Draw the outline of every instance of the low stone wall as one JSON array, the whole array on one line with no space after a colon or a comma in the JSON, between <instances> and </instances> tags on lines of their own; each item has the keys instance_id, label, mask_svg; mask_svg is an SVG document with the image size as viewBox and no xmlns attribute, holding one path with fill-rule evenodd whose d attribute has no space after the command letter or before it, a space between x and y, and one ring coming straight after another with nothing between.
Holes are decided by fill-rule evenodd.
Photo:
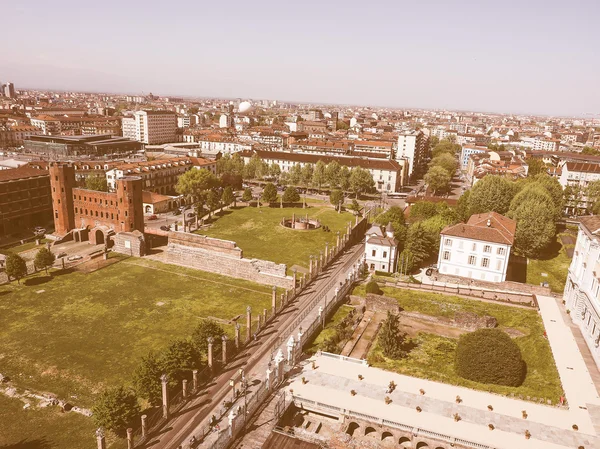
<instances>
[{"instance_id":1,"label":"low stone wall","mask_svg":"<svg viewBox=\"0 0 600 449\"><path fill-rule=\"evenodd\" d=\"M366 310L376 312L380 312L387 313L388 311L394 313L399 313L401 310L397 300L393 298L384 296L382 295L368 294L366 295L365 304Z\"/></svg>"},{"instance_id":2,"label":"low stone wall","mask_svg":"<svg viewBox=\"0 0 600 449\"><path fill-rule=\"evenodd\" d=\"M286 265L258 259L247 259L242 257L242 250L238 248L235 242L217 239L195 234L187 234L175 232L170 232L166 255L165 262L194 268L227 276L248 280L262 284L271 285L287 289L293 289L293 278L286 275Z\"/></svg>"},{"instance_id":3,"label":"low stone wall","mask_svg":"<svg viewBox=\"0 0 600 449\"><path fill-rule=\"evenodd\" d=\"M145 240L143 232L138 231L131 232L121 232L111 237L114 243L113 247L113 251L130 256L141 257L146 254Z\"/></svg>"}]
</instances>

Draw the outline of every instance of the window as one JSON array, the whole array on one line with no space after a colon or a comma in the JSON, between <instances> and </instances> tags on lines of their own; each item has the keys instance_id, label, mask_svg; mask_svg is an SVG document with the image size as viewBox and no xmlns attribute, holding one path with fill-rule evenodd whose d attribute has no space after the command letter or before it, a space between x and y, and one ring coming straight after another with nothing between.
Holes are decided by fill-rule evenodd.
<instances>
[{"instance_id":1,"label":"window","mask_svg":"<svg viewBox=\"0 0 600 449\"><path fill-rule=\"evenodd\" d=\"M489 245L485 245L484 248L484 252L489 253L491 253L491 246Z\"/></svg>"},{"instance_id":2,"label":"window","mask_svg":"<svg viewBox=\"0 0 600 449\"><path fill-rule=\"evenodd\" d=\"M445 241L445 245L449 247L453 246L452 245L452 240L450 239L446 239Z\"/></svg>"},{"instance_id":3,"label":"window","mask_svg":"<svg viewBox=\"0 0 600 449\"><path fill-rule=\"evenodd\" d=\"M488 268L490 263L490 259L488 258L483 258L481 264L482 267L487 268Z\"/></svg>"},{"instance_id":4,"label":"window","mask_svg":"<svg viewBox=\"0 0 600 449\"><path fill-rule=\"evenodd\" d=\"M372 250L372 257L375 257L376 255L376 250Z\"/></svg>"},{"instance_id":5,"label":"window","mask_svg":"<svg viewBox=\"0 0 600 449\"><path fill-rule=\"evenodd\" d=\"M476 256L469 256L468 260L468 264L471 265L476 265Z\"/></svg>"},{"instance_id":6,"label":"window","mask_svg":"<svg viewBox=\"0 0 600 449\"><path fill-rule=\"evenodd\" d=\"M450 259L450 252L448 251L444 251L443 254L443 260L445 260L449 261Z\"/></svg>"},{"instance_id":7,"label":"window","mask_svg":"<svg viewBox=\"0 0 600 449\"><path fill-rule=\"evenodd\" d=\"M383 258L386 258L387 256L387 251L384 251L383 254Z\"/></svg>"},{"instance_id":8,"label":"window","mask_svg":"<svg viewBox=\"0 0 600 449\"><path fill-rule=\"evenodd\" d=\"M496 270L498 271L502 270L502 265L503 261L501 260L497 260L496 265Z\"/></svg>"},{"instance_id":9,"label":"window","mask_svg":"<svg viewBox=\"0 0 600 449\"><path fill-rule=\"evenodd\" d=\"M505 248L503 247L499 247L497 250L497 254L500 255L504 255L505 253Z\"/></svg>"},{"instance_id":10,"label":"window","mask_svg":"<svg viewBox=\"0 0 600 449\"><path fill-rule=\"evenodd\" d=\"M384 265L382 265L382 270L386 270L386 266Z\"/></svg>"}]
</instances>

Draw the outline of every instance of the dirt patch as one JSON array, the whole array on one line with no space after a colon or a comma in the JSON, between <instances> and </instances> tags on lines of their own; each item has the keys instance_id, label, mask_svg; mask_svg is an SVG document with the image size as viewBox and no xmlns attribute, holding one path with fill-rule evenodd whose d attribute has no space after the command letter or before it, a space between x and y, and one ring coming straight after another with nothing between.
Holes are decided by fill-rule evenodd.
<instances>
[{"instance_id":1,"label":"dirt patch","mask_svg":"<svg viewBox=\"0 0 600 449\"><path fill-rule=\"evenodd\" d=\"M574 236L568 235L560 235L560 239L563 245L573 245L576 243L576 239Z\"/></svg>"},{"instance_id":2,"label":"dirt patch","mask_svg":"<svg viewBox=\"0 0 600 449\"><path fill-rule=\"evenodd\" d=\"M574 247L570 247L568 248L566 247L564 248L566 253L569 258L573 258L574 252Z\"/></svg>"}]
</instances>

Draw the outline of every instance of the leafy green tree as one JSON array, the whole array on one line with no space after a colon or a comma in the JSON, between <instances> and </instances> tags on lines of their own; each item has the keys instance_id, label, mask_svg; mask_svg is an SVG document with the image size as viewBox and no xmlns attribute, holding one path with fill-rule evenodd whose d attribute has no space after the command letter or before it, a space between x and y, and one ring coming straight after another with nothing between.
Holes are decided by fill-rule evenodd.
<instances>
[{"instance_id":1,"label":"leafy green tree","mask_svg":"<svg viewBox=\"0 0 600 449\"><path fill-rule=\"evenodd\" d=\"M410 219L413 221L419 221L427 219L433 217L439 213L438 204L431 201L419 201L411 206L410 211Z\"/></svg>"},{"instance_id":2,"label":"leafy green tree","mask_svg":"<svg viewBox=\"0 0 600 449\"><path fill-rule=\"evenodd\" d=\"M333 190L339 185L339 178L340 166L337 161L333 161L326 165L325 172L325 180Z\"/></svg>"},{"instance_id":3,"label":"leafy green tree","mask_svg":"<svg viewBox=\"0 0 600 449\"><path fill-rule=\"evenodd\" d=\"M150 352L147 356L143 357L136 369L133 376L133 383L137 393L141 397L149 401L150 405L157 405L161 403L162 397L162 390L160 377L165 373L162 361L159 355L154 352Z\"/></svg>"},{"instance_id":4,"label":"leafy green tree","mask_svg":"<svg viewBox=\"0 0 600 449\"><path fill-rule=\"evenodd\" d=\"M335 206L336 209L342 206L340 205L344 203L344 195L342 191L340 190L332 190L330 194L330 203Z\"/></svg>"},{"instance_id":5,"label":"leafy green tree","mask_svg":"<svg viewBox=\"0 0 600 449\"><path fill-rule=\"evenodd\" d=\"M545 207L553 213L553 220L556 220L560 218L562 214L562 198L560 200L558 205L556 204L551 196L545 188L536 182L529 184L518 193L516 194L511 203L510 207L510 211L515 211L522 203L530 201L538 202L544 204Z\"/></svg>"},{"instance_id":6,"label":"leafy green tree","mask_svg":"<svg viewBox=\"0 0 600 449\"><path fill-rule=\"evenodd\" d=\"M348 122L341 120L337 120L336 123L336 129L339 130L346 130L350 128L350 126Z\"/></svg>"},{"instance_id":7,"label":"leafy green tree","mask_svg":"<svg viewBox=\"0 0 600 449\"><path fill-rule=\"evenodd\" d=\"M341 166L339 171L338 173L338 177L337 186L343 191L348 191L350 187L350 171L348 167L346 166Z\"/></svg>"},{"instance_id":8,"label":"leafy green tree","mask_svg":"<svg viewBox=\"0 0 600 449\"><path fill-rule=\"evenodd\" d=\"M355 199L353 199L349 207L347 208L357 213L359 213L361 209L361 207L357 200Z\"/></svg>"},{"instance_id":9,"label":"leafy green tree","mask_svg":"<svg viewBox=\"0 0 600 449\"><path fill-rule=\"evenodd\" d=\"M587 199L588 207L593 214L598 215L600 212L600 181L591 181L585 190L585 196ZM574 197L578 196L580 201L583 196L579 187L579 192L570 191L569 193ZM567 188L565 188L565 195L567 192Z\"/></svg>"},{"instance_id":10,"label":"leafy green tree","mask_svg":"<svg viewBox=\"0 0 600 449\"><path fill-rule=\"evenodd\" d=\"M229 206L233 203L235 208L235 205L236 199L231 186L227 186L223 191L222 197L222 201L225 206Z\"/></svg>"},{"instance_id":11,"label":"leafy green tree","mask_svg":"<svg viewBox=\"0 0 600 449\"><path fill-rule=\"evenodd\" d=\"M528 167L528 177L533 177L537 175L542 173L546 173L547 169L546 165L542 159L536 158L531 157L526 160Z\"/></svg>"},{"instance_id":12,"label":"leafy green tree","mask_svg":"<svg viewBox=\"0 0 600 449\"><path fill-rule=\"evenodd\" d=\"M425 175L424 178L425 181L433 192L435 196L438 192L448 190L450 186L451 177L445 169L439 166L432 166Z\"/></svg>"},{"instance_id":13,"label":"leafy green tree","mask_svg":"<svg viewBox=\"0 0 600 449\"><path fill-rule=\"evenodd\" d=\"M134 392L120 385L119 387L109 388L103 391L99 396L92 409L94 420L97 426L105 428L114 432L118 435L123 436L126 430L133 422L140 412L140 408Z\"/></svg>"},{"instance_id":14,"label":"leafy green tree","mask_svg":"<svg viewBox=\"0 0 600 449\"><path fill-rule=\"evenodd\" d=\"M306 186L308 187L311 183L313 178L314 170L314 166L311 164L305 164L301 171L301 183Z\"/></svg>"},{"instance_id":15,"label":"leafy green tree","mask_svg":"<svg viewBox=\"0 0 600 449\"><path fill-rule=\"evenodd\" d=\"M208 338L211 337L216 341L220 341L225 332L222 326L214 320L207 319L200 322L193 332L192 337L192 341L198 352L202 354L206 354L208 350Z\"/></svg>"},{"instance_id":16,"label":"leafy green tree","mask_svg":"<svg viewBox=\"0 0 600 449\"><path fill-rule=\"evenodd\" d=\"M448 173L452 177L453 177L458 167L458 163L456 159L452 154L446 153L442 153L431 160L429 166L432 167L438 166L444 168Z\"/></svg>"},{"instance_id":17,"label":"leafy green tree","mask_svg":"<svg viewBox=\"0 0 600 449\"><path fill-rule=\"evenodd\" d=\"M581 153L585 155L600 155L600 151L595 149L595 148L588 146L584 146Z\"/></svg>"},{"instance_id":18,"label":"leafy green tree","mask_svg":"<svg viewBox=\"0 0 600 449\"><path fill-rule=\"evenodd\" d=\"M592 207L592 213L595 209L594 206L596 201L593 196L589 197L590 192L584 190L578 185L570 186L572 185L567 185L563 192L564 201L566 206L570 209L573 214L578 214L582 205L584 195L591 201ZM588 187L593 184L592 182Z\"/></svg>"},{"instance_id":19,"label":"leafy green tree","mask_svg":"<svg viewBox=\"0 0 600 449\"><path fill-rule=\"evenodd\" d=\"M429 144L430 148L435 148L439 142L440 141L438 137L436 136L431 136L429 139Z\"/></svg>"},{"instance_id":20,"label":"leafy green tree","mask_svg":"<svg viewBox=\"0 0 600 449\"><path fill-rule=\"evenodd\" d=\"M277 200L277 190L274 184L268 182L265 186L261 197L263 202L270 203L275 203Z\"/></svg>"},{"instance_id":21,"label":"leafy green tree","mask_svg":"<svg viewBox=\"0 0 600 449\"><path fill-rule=\"evenodd\" d=\"M312 184L318 187L319 191L322 185L327 182L326 173L326 165L320 159L314 168L312 179Z\"/></svg>"},{"instance_id":22,"label":"leafy green tree","mask_svg":"<svg viewBox=\"0 0 600 449\"><path fill-rule=\"evenodd\" d=\"M25 260L17 254L9 254L6 259L6 266L5 270L8 277L11 278L16 279L20 285L20 279L27 275L27 268Z\"/></svg>"},{"instance_id":23,"label":"leafy green tree","mask_svg":"<svg viewBox=\"0 0 600 449\"><path fill-rule=\"evenodd\" d=\"M185 376L185 374L201 367L201 355L196 346L191 340L179 339L172 342L162 355L161 360L162 367L169 377L170 385L178 385Z\"/></svg>"},{"instance_id":24,"label":"leafy green tree","mask_svg":"<svg viewBox=\"0 0 600 449\"><path fill-rule=\"evenodd\" d=\"M294 185L298 185L302 184L303 180L303 177L302 168L300 164L296 164L290 169L289 174L289 182Z\"/></svg>"},{"instance_id":25,"label":"leafy green tree","mask_svg":"<svg viewBox=\"0 0 600 449\"><path fill-rule=\"evenodd\" d=\"M292 186L290 186L285 189L282 199L284 203L292 204L290 203L296 203L300 201L300 196L296 188Z\"/></svg>"},{"instance_id":26,"label":"leafy green tree","mask_svg":"<svg viewBox=\"0 0 600 449\"><path fill-rule=\"evenodd\" d=\"M516 193L516 186L510 181L503 177L495 175L487 175L475 184L471 191L469 202L470 204L470 210L469 215L494 211L500 214L504 215L508 212L511 203Z\"/></svg>"},{"instance_id":27,"label":"leafy green tree","mask_svg":"<svg viewBox=\"0 0 600 449\"><path fill-rule=\"evenodd\" d=\"M458 375L466 379L482 383L516 387L521 385L525 377L526 369L519 346L502 330L484 328L471 333L467 333L460 336L457 346L455 358L455 368Z\"/></svg>"},{"instance_id":28,"label":"leafy green tree","mask_svg":"<svg viewBox=\"0 0 600 449\"><path fill-rule=\"evenodd\" d=\"M388 311L387 316L383 323L379 332L378 341L384 356L393 359L400 359L406 355L406 351L404 348L406 340L406 334L400 330L399 320L399 316Z\"/></svg>"},{"instance_id":29,"label":"leafy green tree","mask_svg":"<svg viewBox=\"0 0 600 449\"><path fill-rule=\"evenodd\" d=\"M557 212L557 218L563 217L564 209L564 192L562 187L558 180L546 174L539 174L533 178L535 183L536 184L544 188L551 197Z\"/></svg>"},{"instance_id":30,"label":"leafy green tree","mask_svg":"<svg viewBox=\"0 0 600 449\"><path fill-rule=\"evenodd\" d=\"M281 171L280 166L276 163L272 163L270 167L269 168L269 176L274 177L272 178L277 178L281 175Z\"/></svg>"},{"instance_id":31,"label":"leafy green tree","mask_svg":"<svg viewBox=\"0 0 600 449\"><path fill-rule=\"evenodd\" d=\"M421 222L419 222L411 225L408 229L405 248L411 252L413 256L413 262L415 266L420 266L425 261L429 259L433 256L436 242L439 238L439 235L434 235L425 228Z\"/></svg>"},{"instance_id":32,"label":"leafy green tree","mask_svg":"<svg viewBox=\"0 0 600 449\"><path fill-rule=\"evenodd\" d=\"M269 176L269 168L268 164L264 161L255 153L250 159L248 163L244 165L243 172L243 177L246 179L261 179L266 176Z\"/></svg>"},{"instance_id":33,"label":"leafy green tree","mask_svg":"<svg viewBox=\"0 0 600 449\"><path fill-rule=\"evenodd\" d=\"M220 159L217 160L217 172L222 175L226 174L231 175L237 175L242 176L245 164L243 158L237 152L232 155L228 154L223 155Z\"/></svg>"},{"instance_id":34,"label":"leafy green tree","mask_svg":"<svg viewBox=\"0 0 600 449\"><path fill-rule=\"evenodd\" d=\"M408 249L404 249L404 250L400 252L398 259L398 272L405 274L410 274L413 270L415 266L414 261L414 256L412 252Z\"/></svg>"},{"instance_id":35,"label":"leafy green tree","mask_svg":"<svg viewBox=\"0 0 600 449\"><path fill-rule=\"evenodd\" d=\"M432 158L435 158L444 153L451 155L455 154L461 150L461 146L453 142L448 139L443 139L433 147L432 152Z\"/></svg>"},{"instance_id":36,"label":"leafy green tree","mask_svg":"<svg viewBox=\"0 0 600 449\"><path fill-rule=\"evenodd\" d=\"M372 176L369 171L360 167L354 167L350 173L350 177L349 182L351 190L355 193L357 199L362 193L369 193L375 190L375 183Z\"/></svg>"},{"instance_id":37,"label":"leafy green tree","mask_svg":"<svg viewBox=\"0 0 600 449\"><path fill-rule=\"evenodd\" d=\"M93 175L85 178L85 189L106 192L108 192L108 184L105 176L97 175Z\"/></svg>"},{"instance_id":38,"label":"leafy green tree","mask_svg":"<svg viewBox=\"0 0 600 449\"><path fill-rule=\"evenodd\" d=\"M191 198L195 201L201 201L206 195L208 190L212 189L218 186L219 182L215 175L210 171L206 169L192 169L179 176L175 189L178 194L189 196Z\"/></svg>"},{"instance_id":39,"label":"leafy green tree","mask_svg":"<svg viewBox=\"0 0 600 449\"><path fill-rule=\"evenodd\" d=\"M372 279L366 285L365 289L366 293L380 295L384 294L383 293L383 292L376 281Z\"/></svg>"},{"instance_id":40,"label":"leafy green tree","mask_svg":"<svg viewBox=\"0 0 600 449\"><path fill-rule=\"evenodd\" d=\"M430 235L433 243L432 247L430 251L431 254L437 254L439 250L439 242L440 244L439 236L442 230L447 226L455 222L453 214L438 214L434 216L422 221L421 223L426 232Z\"/></svg>"},{"instance_id":41,"label":"leafy green tree","mask_svg":"<svg viewBox=\"0 0 600 449\"><path fill-rule=\"evenodd\" d=\"M245 189L242 196L242 201L249 203L252 199L252 191L249 187Z\"/></svg>"},{"instance_id":42,"label":"leafy green tree","mask_svg":"<svg viewBox=\"0 0 600 449\"><path fill-rule=\"evenodd\" d=\"M457 219L462 222L467 222L470 217L470 211L471 207L470 204L470 200L471 190L467 190L458 198L456 209Z\"/></svg>"},{"instance_id":43,"label":"leafy green tree","mask_svg":"<svg viewBox=\"0 0 600 449\"><path fill-rule=\"evenodd\" d=\"M554 241L556 233L555 215L553 210L548 208L544 202L540 202L534 198L531 198L521 202L515 210L511 212L510 216L517 221L517 225L515 235L515 249L520 253L528 257L538 257Z\"/></svg>"},{"instance_id":44,"label":"leafy green tree","mask_svg":"<svg viewBox=\"0 0 600 449\"><path fill-rule=\"evenodd\" d=\"M43 246L36 254L34 261L34 265L38 270L45 269L47 275L48 273L48 268L53 266L55 259L55 255L47 248Z\"/></svg>"},{"instance_id":45,"label":"leafy green tree","mask_svg":"<svg viewBox=\"0 0 600 449\"><path fill-rule=\"evenodd\" d=\"M216 210L220 206L221 202L221 196L216 190L212 189L208 192L206 202L209 209L209 219L212 213L212 212Z\"/></svg>"},{"instance_id":46,"label":"leafy green tree","mask_svg":"<svg viewBox=\"0 0 600 449\"><path fill-rule=\"evenodd\" d=\"M398 246L397 250L401 252L403 251L407 235L407 228L404 213L402 209L396 206L393 206L376 218L376 222L380 224L384 227L391 223L394 233L394 237L398 242Z\"/></svg>"}]
</instances>

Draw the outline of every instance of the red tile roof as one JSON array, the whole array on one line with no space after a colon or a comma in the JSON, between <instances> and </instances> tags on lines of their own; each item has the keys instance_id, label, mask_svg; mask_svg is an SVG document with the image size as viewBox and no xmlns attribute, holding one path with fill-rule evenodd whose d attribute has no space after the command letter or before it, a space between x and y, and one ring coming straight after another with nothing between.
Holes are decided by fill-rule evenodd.
<instances>
[{"instance_id":1,"label":"red tile roof","mask_svg":"<svg viewBox=\"0 0 600 449\"><path fill-rule=\"evenodd\" d=\"M0 182L4 182L36 177L45 176L49 176L48 172L25 165L17 168L8 169L4 170L0 170Z\"/></svg>"},{"instance_id":2,"label":"red tile roof","mask_svg":"<svg viewBox=\"0 0 600 449\"><path fill-rule=\"evenodd\" d=\"M516 221L503 216L495 212L472 215L466 223L461 223L447 227L440 233L443 235L458 237L487 242L512 245L514 242L514 236L516 229Z\"/></svg>"}]
</instances>

